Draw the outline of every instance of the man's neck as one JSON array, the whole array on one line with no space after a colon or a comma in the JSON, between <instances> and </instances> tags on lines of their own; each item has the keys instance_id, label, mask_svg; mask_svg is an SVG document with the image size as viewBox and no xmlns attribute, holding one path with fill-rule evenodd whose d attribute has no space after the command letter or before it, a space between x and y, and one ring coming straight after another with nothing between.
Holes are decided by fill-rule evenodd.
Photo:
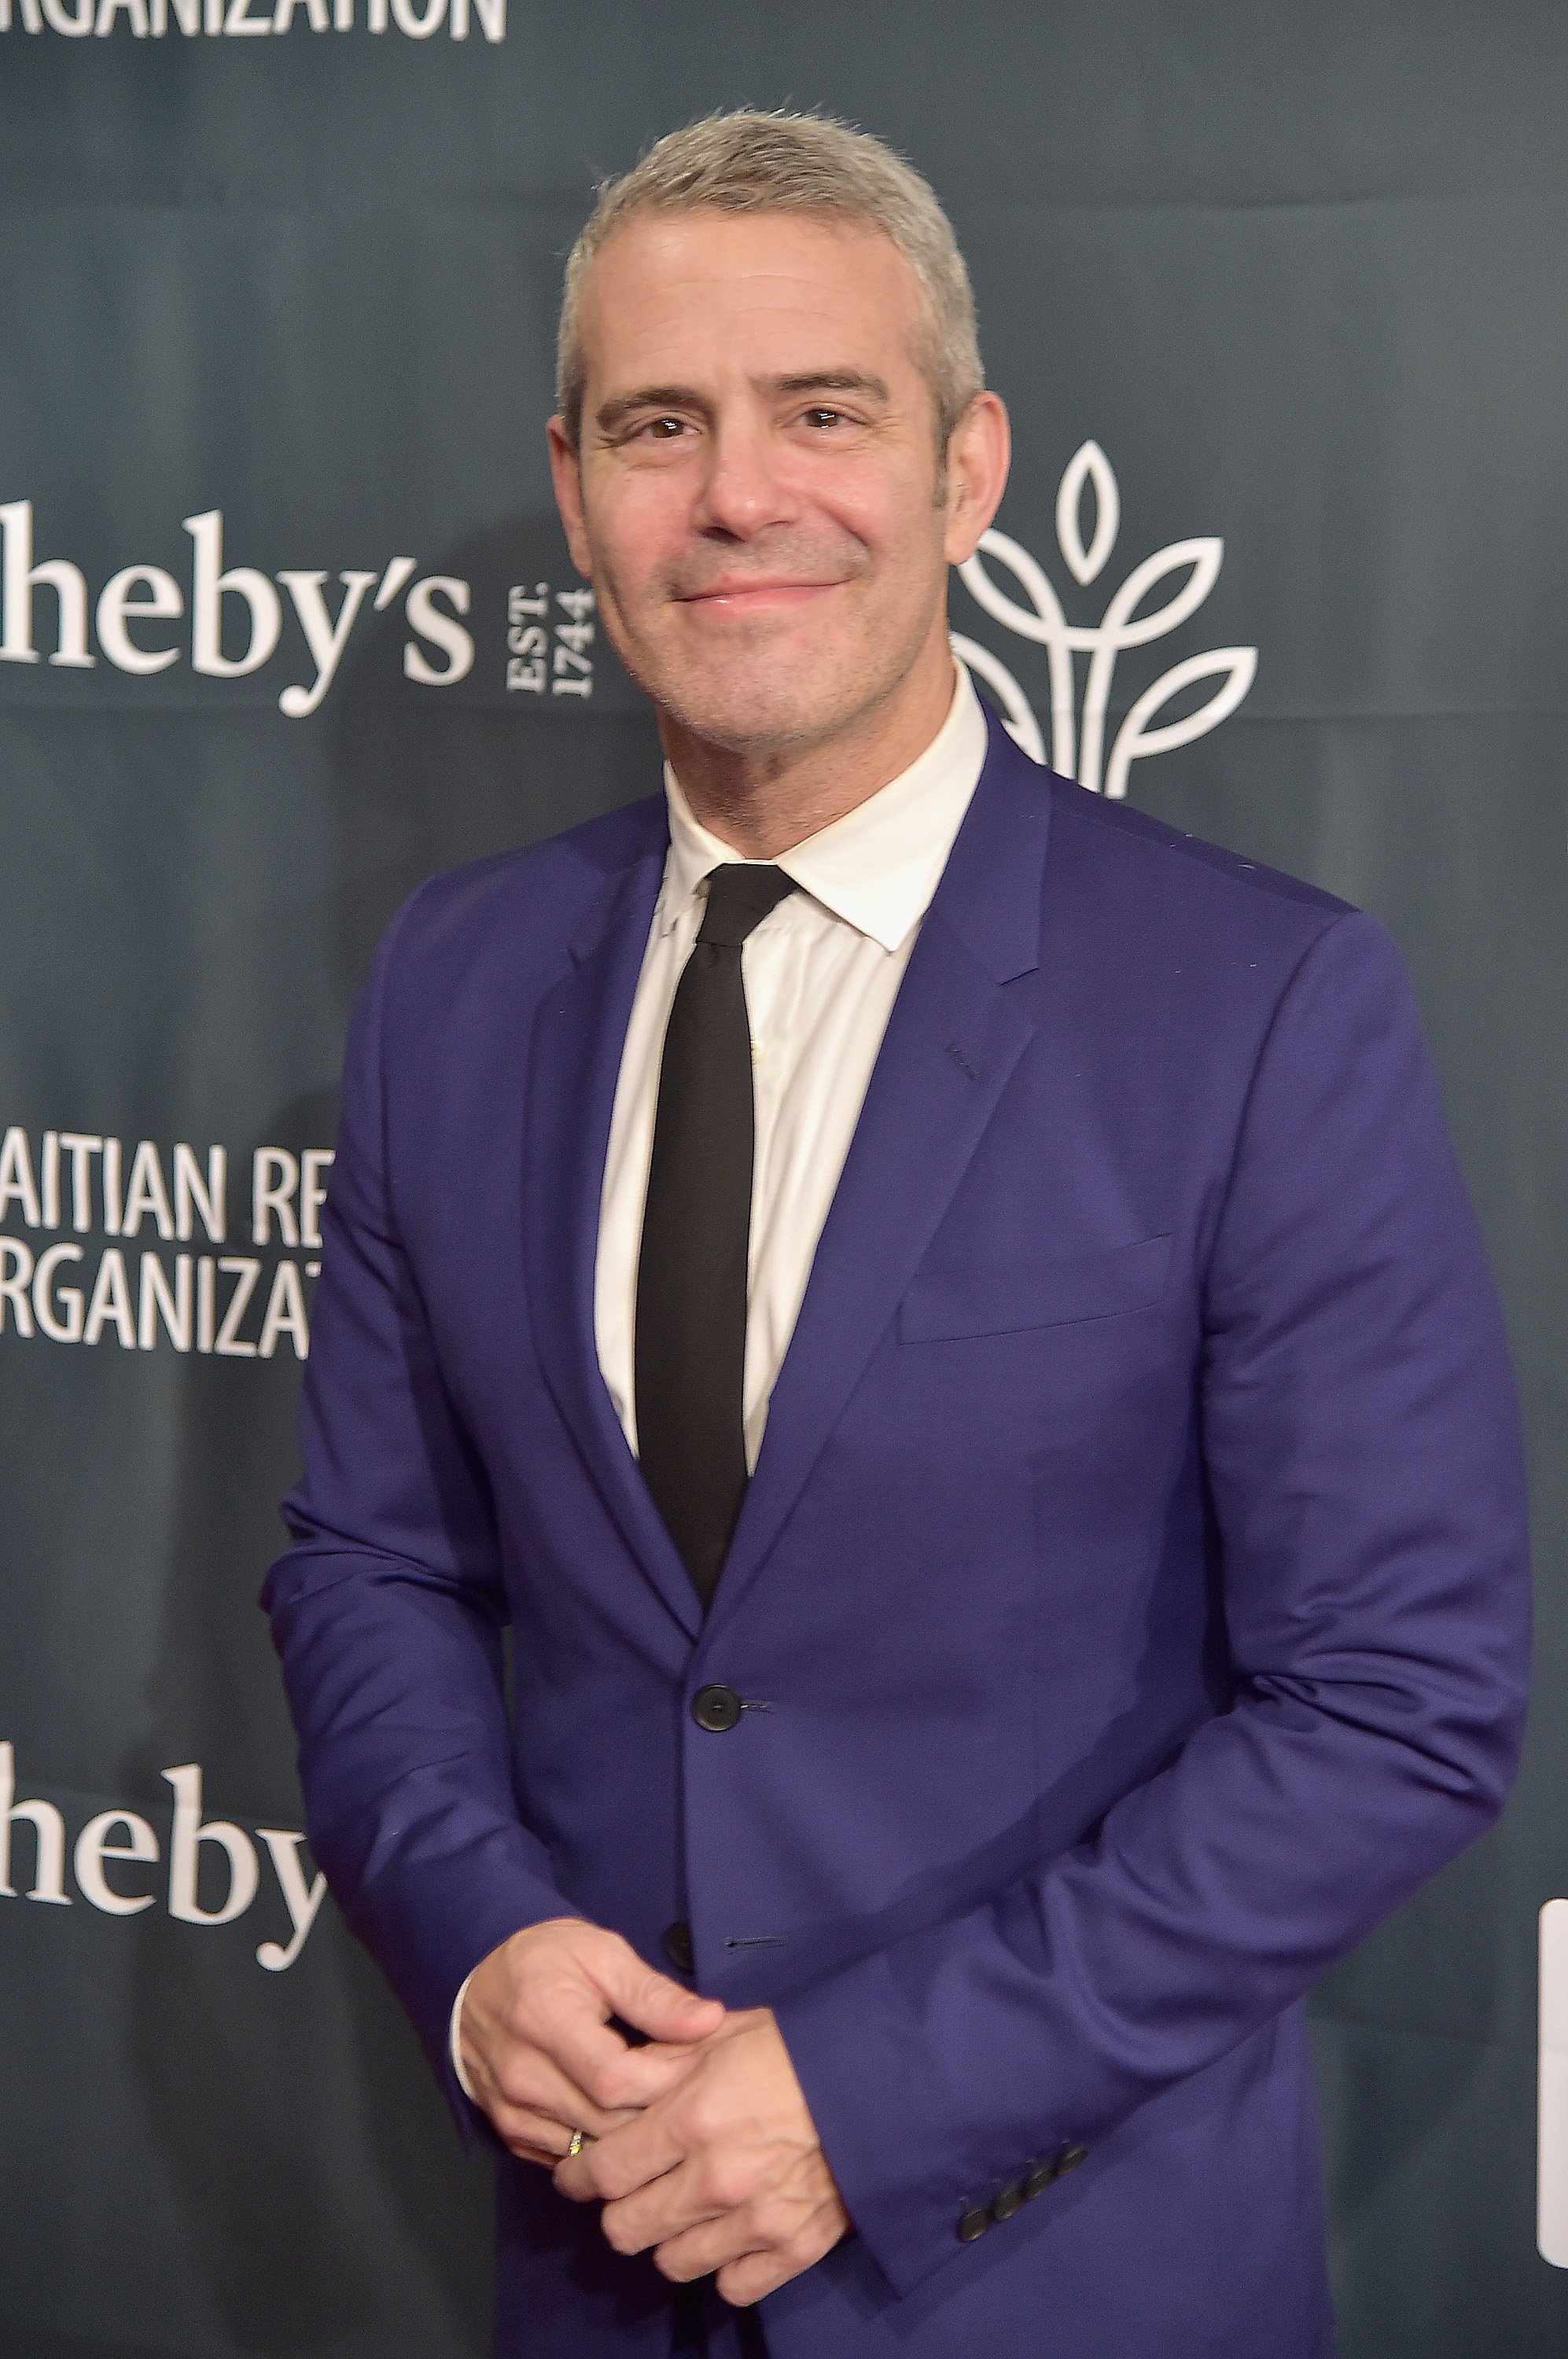
<instances>
[{"instance_id":1,"label":"man's neck","mask_svg":"<svg viewBox=\"0 0 1568 2359\"><path fill-rule=\"evenodd\" d=\"M773 859L857 808L912 765L937 736L951 710L955 678L944 640L940 661L921 663L890 701L823 740L798 747L755 750L715 746L695 737L661 713L660 731L665 751L692 815L702 827L746 859Z\"/></svg>"}]
</instances>

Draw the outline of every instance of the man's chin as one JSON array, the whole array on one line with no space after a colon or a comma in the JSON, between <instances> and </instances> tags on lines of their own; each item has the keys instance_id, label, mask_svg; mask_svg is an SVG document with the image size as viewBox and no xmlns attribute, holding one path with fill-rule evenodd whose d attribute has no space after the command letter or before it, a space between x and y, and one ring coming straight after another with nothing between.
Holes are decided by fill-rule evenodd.
<instances>
[{"instance_id":1,"label":"man's chin","mask_svg":"<svg viewBox=\"0 0 1568 2359\"><path fill-rule=\"evenodd\" d=\"M656 695L654 699L686 734L717 750L748 756L795 752L833 736L853 716L856 701L851 696L837 698L801 694L798 680L788 689L736 685L708 695L692 695L689 690L671 695Z\"/></svg>"},{"instance_id":2,"label":"man's chin","mask_svg":"<svg viewBox=\"0 0 1568 2359\"><path fill-rule=\"evenodd\" d=\"M825 635L757 632L747 646L737 645L720 653L708 647L693 660L690 650L617 645L623 664L664 716L682 734L719 752L747 757L792 757L854 727L883 705L919 653L918 643L907 648Z\"/></svg>"},{"instance_id":3,"label":"man's chin","mask_svg":"<svg viewBox=\"0 0 1568 2359\"><path fill-rule=\"evenodd\" d=\"M787 718L772 713L675 715L684 734L714 751L754 757L797 753L833 735L833 723L804 715Z\"/></svg>"}]
</instances>

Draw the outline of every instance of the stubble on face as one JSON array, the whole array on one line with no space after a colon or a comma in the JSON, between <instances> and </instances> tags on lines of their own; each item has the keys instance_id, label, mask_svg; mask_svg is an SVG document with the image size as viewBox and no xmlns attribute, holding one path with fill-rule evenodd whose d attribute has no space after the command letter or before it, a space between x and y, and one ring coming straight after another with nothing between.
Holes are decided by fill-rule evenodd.
<instances>
[{"instance_id":1,"label":"stubble on face","mask_svg":"<svg viewBox=\"0 0 1568 2359\"><path fill-rule=\"evenodd\" d=\"M725 565L721 577L696 560L677 563L649 583L642 605L659 620L637 634L634 618L623 660L655 703L682 733L724 751L758 756L800 751L829 739L879 707L909 671L926 636L921 611L871 613L873 555L854 535L779 529L753 543L747 565ZM758 596L747 585L782 578L803 585L801 605L818 601L833 609L832 622L804 618L796 629L778 608L748 616L744 609ZM734 606L721 620L715 582L722 578Z\"/></svg>"}]
</instances>

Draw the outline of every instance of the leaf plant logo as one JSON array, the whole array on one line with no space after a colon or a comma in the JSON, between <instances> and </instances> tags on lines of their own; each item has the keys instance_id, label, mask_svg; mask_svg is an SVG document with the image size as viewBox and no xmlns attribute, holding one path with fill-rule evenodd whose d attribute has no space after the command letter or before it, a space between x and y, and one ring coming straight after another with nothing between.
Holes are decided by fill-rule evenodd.
<instances>
[{"instance_id":1,"label":"leaf plant logo","mask_svg":"<svg viewBox=\"0 0 1568 2359\"><path fill-rule=\"evenodd\" d=\"M1045 649L1050 696L1049 748L1033 707L1014 671L990 648L960 633L952 634L955 652L997 695L1009 733L1036 759L1109 799L1124 799L1132 761L1191 743L1217 726L1241 704L1255 678L1258 650L1251 646L1217 648L1180 659L1134 698L1105 749L1113 678L1120 654L1170 635L1188 620L1209 595L1221 570L1225 544L1216 537L1195 537L1171 543L1133 567L1107 603L1098 625L1072 625L1044 570L1019 543L993 527L958 572L976 604L996 623ZM1116 542L1121 505L1116 475L1100 446L1091 439L1070 460L1058 488L1054 520L1062 556L1075 582L1085 588L1100 576ZM1158 716L1211 679L1216 683L1209 697L1162 723ZM1184 571L1186 578L1152 612L1139 612L1157 587ZM1028 603L1020 603L987 569L986 559L1007 569ZM1087 657L1080 701L1075 658ZM1087 504L1091 526L1085 544L1083 516Z\"/></svg>"}]
</instances>

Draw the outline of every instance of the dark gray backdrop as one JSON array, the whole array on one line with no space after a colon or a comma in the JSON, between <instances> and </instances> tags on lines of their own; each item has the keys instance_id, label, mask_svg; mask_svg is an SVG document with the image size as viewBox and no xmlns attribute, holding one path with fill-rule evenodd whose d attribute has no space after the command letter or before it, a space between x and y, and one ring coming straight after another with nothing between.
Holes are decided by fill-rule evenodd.
<instances>
[{"instance_id":1,"label":"dark gray backdrop","mask_svg":"<svg viewBox=\"0 0 1568 2359\"><path fill-rule=\"evenodd\" d=\"M0 647L0 1743L15 1746L10 1895L0 1896L0 2352L455 2359L483 2343L488 2187L459 2153L405 2027L326 1903L292 1962L282 1858L300 1871L291 1741L255 1593L276 1543L311 1275L310 1215L288 1159L329 1147L344 1013L379 925L419 875L646 792L656 777L651 730L601 643L561 638L572 576L550 506L543 440L559 266L595 176L714 103L822 103L890 136L934 179L973 262L990 375L1013 408L1018 457L999 525L1085 633L1135 564L1193 538L1224 542L1207 597L1114 668L1105 744L1164 671L1218 650L1216 666L1136 717L1152 728L1245 687L1229 717L1131 763L1127 791L1146 809L1324 884L1386 918L1411 962L1512 1321L1535 1450L1541 1634L1538 1703L1524 1779L1503 1826L1336 1973L1315 2001L1344 2348L1351 2359L1568 2350L1568 2280L1535 2253L1535 1912L1567 1886L1568 1502L1564 1497L1564 596L1568 20L1548 5L880 6L759 16L738 5L401 0L378 31L375 1L133 0L0 0L0 510L11 564ZM1047 649L955 584L953 618L1050 731ZM209 1837L174 1830L169 1769L195 1766ZM1058 483L1087 442L1104 454L1068 524L1058 538ZM326 635L358 601L321 701L305 619ZM1087 582L1072 534L1091 541L1116 484L1120 531ZM1214 552L1170 561L1139 611L1162 606ZM988 580L1029 616L1021 576L993 550ZM256 1155L290 1218L253 1210Z\"/></svg>"}]
</instances>

